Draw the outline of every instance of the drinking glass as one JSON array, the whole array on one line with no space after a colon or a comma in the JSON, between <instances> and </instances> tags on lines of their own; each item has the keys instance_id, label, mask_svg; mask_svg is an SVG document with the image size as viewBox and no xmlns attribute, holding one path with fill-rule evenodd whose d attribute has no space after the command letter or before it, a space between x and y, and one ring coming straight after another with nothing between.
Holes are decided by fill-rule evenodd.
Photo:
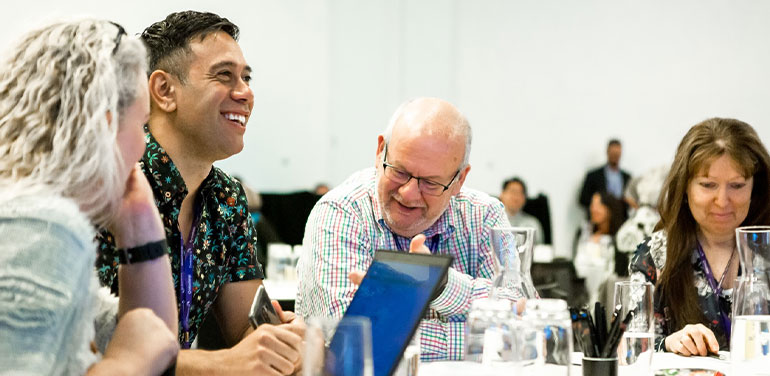
<instances>
[{"instance_id":1,"label":"drinking glass","mask_svg":"<svg viewBox=\"0 0 770 376\"><path fill-rule=\"evenodd\" d=\"M530 273L534 243L535 229L520 227L500 227L491 229L493 250L500 265L500 269L495 277L489 296L494 299L500 299L517 300L523 298L532 299L537 297Z\"/></svg>"},{"instance_id":2,"label":"drinking glass","mask_svg":"<svg viewBox=\"0 0 770 376\"><path fill-rule=\"evenodd\" d=\"M770 226L748 226L736 228L736 240L740 258L742 276L738 278L736 286L733 292L733 315L730 345L732 368L733 374L750 376L757 375L768 375L767 366L770 362L770 291L768 287L770 283Z\"/></svg>"},{"instance_id":3,"label":"drinking glass","mask_svg":"<svg viewBox=\"0 0 770 376\"><path fill-rule=\"evenodd\" d=\"M371 335L371 325L369 319L365 317L349 316L340 319L325 317L312 317L308 320L305 338L305 346L303 352L303 376L373 376L373 369Z\"/></svg>"},{"instance_id":4,"label":"drinking glass","mask_svg":"<svg viewBox=\"0 0 770 376\"><path fill-rule=\"evenodd\" d=\"M649 375L654 349L654 315L653 296L654 286L648 282L639 282L623 281L615 283L614 298L614 307L620 306L620 313L617 319L624 319L628 313L632 311L632 318L628 324L617 349L619 369L620 373L626 375Z\"/></svg>"},{"instance_id":5,"label":"drinking glass","mask_svg":"<svg viewBox=\"0 0 770 376\"><path fill-rule=\"evenodd\" d=\"M572 327L567 304L564 300L556 299L535 299L527 301L522 320L513 322L516 326L512 332L515 337L513 348L514 353L513 362L516 369L515 375L534 376L553 375L570 376L572 371L571 358L573 349L572 338Z\"/></svg>"}]
</instances>

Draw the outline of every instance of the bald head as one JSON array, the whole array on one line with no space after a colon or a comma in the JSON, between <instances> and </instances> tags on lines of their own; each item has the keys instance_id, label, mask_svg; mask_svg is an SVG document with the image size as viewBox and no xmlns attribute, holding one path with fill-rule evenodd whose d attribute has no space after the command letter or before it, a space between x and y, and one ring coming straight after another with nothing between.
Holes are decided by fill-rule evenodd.
<instances>
[{"instance_id":1,"label":"bald head","mask_svg":"<svg viewBox=\"0 0 770 376\"><path fill-rule=\"evenodd\" d=\"M403 103L394 113L383 135L387 144L394 136L400 138L404 137L409 139L426 136L444 140L450 144L458 144L464 146L463 160L461 166L468 165L472 135L470 126L464 115L452 104L439 98L416 98Z\"/></svg>"}]
</instances>

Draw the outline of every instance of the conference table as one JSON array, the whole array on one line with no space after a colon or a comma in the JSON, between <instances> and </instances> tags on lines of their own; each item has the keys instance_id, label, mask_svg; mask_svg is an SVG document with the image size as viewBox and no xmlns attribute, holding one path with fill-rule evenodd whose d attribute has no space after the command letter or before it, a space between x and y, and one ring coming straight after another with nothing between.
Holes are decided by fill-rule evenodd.
<instances>
[{"instance_id":1,"label":"conference table","mask_svg":"<svg viewBox=\"0 0 770 376\"><path fill-rule=\"evenodd\" d=\"M552 366L533 368L527 367L517 368L513 365L507 364L484 365L480 363L459 361L420 363L418 376L454 376L469 375L476 376L521 375L548 376L565 375L565 367ZM730 361L709 357L686 357L664 352L655 352L653 356L651 370L649 375L654 375L654 370L669 369L705 369L718 371L723 374L730 375ZM581 353L573 353L570 376L582 376L582 370L580 365ZM633 375L632 370L627 370L622 365L618 371L618 376ZM689 373L679 373L678 376L685 376Z\"/></svg>"}]
</instances>

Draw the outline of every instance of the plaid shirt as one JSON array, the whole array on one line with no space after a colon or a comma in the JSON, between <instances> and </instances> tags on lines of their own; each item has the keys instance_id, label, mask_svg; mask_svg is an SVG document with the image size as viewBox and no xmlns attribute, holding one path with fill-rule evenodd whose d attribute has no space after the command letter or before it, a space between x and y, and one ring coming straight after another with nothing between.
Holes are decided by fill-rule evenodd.
<instances>
[{"instance_id":1,"label":"plaid shirt","mask_svg":"<svg viewBox=\"0 0 770 376\"><path fill-rule=\"evenodd\" d=\"M299 260L299 282L296 310L301 317L318 316L342 317L358 287L346 277L351 270L367 270L377 249L398 249L397 240L401 249L409 250L410 239L393 234L383 220L376 192L376 173L373 167L355 174L340 186L323 197L313 209L308 220L304 240L305 252ZM424 232L429 245L434 234L440 237L434 253L451 255L455 258L448 274L447 285L439 297L432 301L427 315L420 324L422 360L458 360L463 358L465 324L472 301L487 297L498 264L491 249L490 228L507 225L502 203L484 193L464 188L459 194L451 198L447 209L436 222Z\"/></svg>"}]
</instances>

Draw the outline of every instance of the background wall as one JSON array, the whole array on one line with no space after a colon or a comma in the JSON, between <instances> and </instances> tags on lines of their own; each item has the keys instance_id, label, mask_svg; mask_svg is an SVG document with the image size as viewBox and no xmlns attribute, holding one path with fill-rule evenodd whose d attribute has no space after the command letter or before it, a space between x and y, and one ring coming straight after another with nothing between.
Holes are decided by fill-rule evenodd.
<instances>
[{"instance_id":1,"label":"background wall","mask_svg":"<svg viewBox=\"0 0 770 376\"><path fill-rule=\"evenodd\" d=\"M585 0L579 2L503 0L329 0L243 1L213 5L207 1L135 1L109 4L103 1L75 0L65 3L47 0L16 3L13 10L0 13L0 46L4 49L24 31L50 18L89 14L121 22L130 32L137 32L173 11L188 9L210 10L233 20L242 29L241 46L254 71L255 108L247 132L244 152L218 164L263 192L308 189L322 181L335 185L355 170L373 165L377 135L399 103L414 96L439 96L456 104L469 118L474 130L472 169L466 184L497 195L501 180L514 174L525 178L533 195L540 191L549 195L557 252L567 254L582 214L575 201L586 170L604 163L606 141L613 136L625 142L621 165L635 174L671 161L678 142L690 126L710 116L735 117L752 124L766 143L770 143L770 28L770 2L698 0L663 1Z\"/></svg>"}]
</instances>

